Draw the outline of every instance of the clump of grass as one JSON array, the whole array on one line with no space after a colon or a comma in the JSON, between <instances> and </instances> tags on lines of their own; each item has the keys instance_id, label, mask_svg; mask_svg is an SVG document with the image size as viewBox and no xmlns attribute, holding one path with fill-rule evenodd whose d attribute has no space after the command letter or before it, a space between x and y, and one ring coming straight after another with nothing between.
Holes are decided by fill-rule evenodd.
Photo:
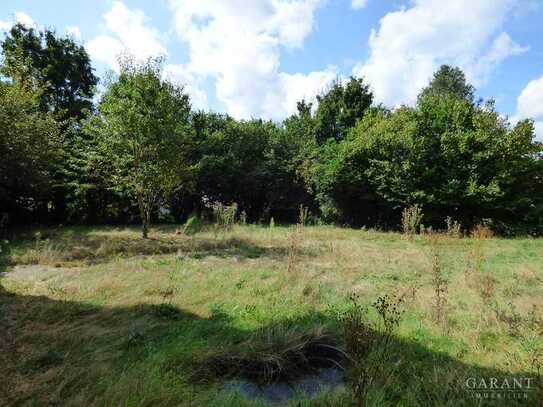
<instances>
[{"instance_id":1,"label":"clump of grass","mask_svg":"<svg viewBox=\"0 0 543 407\"><path fill-rule=\"evenodd\" d=\"M232 228L236 221L236 216L238 209L237 203L233 203L230 205L226 205L219 202L214 202L211 206L215 223L214 226L215 235L219 232L229 232Z\"/></svg>"},{"instance_id":2,"label":"clump of grass","mask_svg":"<svg viewBox=\"0 0 543 407\"><path fill-rule=\"evenodd\" d=\"M352 294L350 298L351 306L340 318L343 328L345 348L350 364L348 375L351 386L353 404L360 407L365 405L368 392L379 376L386 376L392 373L387 365L390 358L390 347L394 332L400 322L403 313L402 300L386 295L380 297L371 305L379 317L377 324L368 319L368 309L360 304L358 296ZM383 382L388 382L388 376Z\"/></svg>"},{"instance_id":3,"label":"clump of grass","mask_svg":"<svg viewBox=\"0 0 543 407\"><path fill-rule=\"evenodd\" d=\"M417 204L409 207L404 208L402 215L402 227L404 234L408 239L412 239L413 236L418 233L423 216L422 208Z\"/></svg>"},{"instance_id":4,"label":"clump of grass","mask_svg":"<svg viewBox=\"0 0 543 407\"><path fill-rule=\"evenodd\" d=\"M203 230L204 225L199 216L193 215L188 218L183 228L183 234L189 236L193 236Z\"/></svg>"},{"instance_id":5,"label":"clump of grass","mask_svg":"<svg viewBox=\"0 0 543 407\"><path fill-rule=\"evenodd\" d=\"M64 358L60 353L54 350L48 349L48 350L32 356L24 362L22 369L25 373L44 371L54 366L60 365L63 362Z\"/></svg>"},{"instance_id":6,"label":"clump of grass","mask_svg":"<svg viewBox=\"0 0 543 407\"><path fill-rule=\"evenodd\" d=\"M151 305L151 313L155 316L162 319L171 320L177 320L181 319L181 313L179 309L174 305L170 303L162 303L160 304L155 304Z\"/></svg>"},{"instance_id":7,"label":"clump of grass","mask_svg":"<svg viewBox=\"0 0 543 407\"><path fill-rule=\"evenodd\" d=\"M278 380L293 380L306 374L314 373L321 368L340 366L344 357L344 353L338 346L338 342L322 325L307 330L282 324L278 324L257 332L247 341L227 351L220 355L211 357L205 364L219 377L240 377L260 383L268 383Z\"/></svg>"},{"instance_id":8,"label":"clump of grass","mask_svg":"<svg viewBox=\"0 0 543 407\"><path fill-rule=\"evenodd\" d=\"M458 221L453 219L452 217L448 216L445 220L447 228L447 235L452 238L458 238L462 237L462 226Z\"/></svg>"}]
</instances>

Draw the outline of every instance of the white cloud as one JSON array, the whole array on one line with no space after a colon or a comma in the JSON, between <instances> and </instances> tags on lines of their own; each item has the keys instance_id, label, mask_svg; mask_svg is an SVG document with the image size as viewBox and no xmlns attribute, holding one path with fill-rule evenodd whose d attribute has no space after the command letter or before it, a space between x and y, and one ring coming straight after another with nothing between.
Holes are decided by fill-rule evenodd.
<instances>
[{"instance_id":1,"label":"white cloud","mask_svg":"<svg viewBox=\"0 0 543 407\"><path fill-rule=\"evenodd\" d=\"M33 19L27 14L23 12L16 12L15 15L15 19L16 23L19 23L27 27L32 28L36 28L37 26Z\"/></svg>"},{"instance_id":2,"label":"white cloud","mask_svg":"<svg viewBox=\"0 0 543 407\"><path fill-rule=\"evenodd\" d=\"M0 32L9 31L14 24L19 23L29 28L35 28L35 29L39 28L38 26L32 18L32 17L25 13L20 11L19 11L14 14L13 21L0 21Z\"/></svg>"},{"instance_id":3,"label":"white cloud","mask_svg":"<svg viewBox=\"0 0 543 407\"><path fill-rule=\"evenodd\" d=\"M356 10L364 8L367 4L368 0L352 0L351 5L352 8Z\"/></svg>"},{"instance_id":4,"label":"white cloud","mask_svg":"<svg viewBox=\"0 0 543 407\"><path fill-rule=\"evenodd\" d=\"M111 10L104 15L106 33L98 36L86 44L88 50L93 59L106 63L115 70L118 70L117 58L118 54L124 50L128 51L138 59L143 60L153 56L166 55L167 51L162 41L161 36L159 31L146 25L147 19L144 13L140 10L136 9L132 10L128 8L120 1L114 1Z\"/></svg>"},{"instance_id":5,"label":"white cloud","mask_svg":"<svg viewBox=\"0 0 543 407\"><path fill-rule=\"evenodd\" d=\"M164 77L183 86L190 97L192 107L198 109L204 109L208 108L208 102L207 93L200 88L203 86L203 78L193 72L186 66L182 65L169 64L164 67Z\"/></svg>"},{"instance_id":6,"label":"white cloud","mask_svg":"<svg viewBox=\"0 0 543 407\"><path fill-rule=\"evenodd\" d=\"M513 41L507 33L501 32L494 40L488 52L479 59L472 67L468 67L472 77L477 84L481 85L485 83L500 63L510 56L519 55L529 50L528 46L523 47Z\"/></svg>"},{"instance_id":7,"label":"white cloud","mask_svg":"<svg viewBox=\"0 0 543 407\"><path fill-rule=\"evenodd\" d=\"M367 61L357 64L353 70L353 74L365 76L374 89L377 100L388 105L397 105L403 103L414 103L417 95L441 64L451 64L461 67L466 73L469 80L476 86L484 84L497 66L507 57L518 54L527 50L517 44L505 33L500 31L505 18L514 6L514 0L453 0L449 1L435 0L413 0L410 7L405 7L385 15L380 21L379 30L372 30L369 41L370 55Z\"/></svg>"},{"instance_id":8,"label":"white cloud","mask_svg":"<svg viewBox=\"0 0 543 407\"><path fill-rule=\"evenodd\" d=\"M280 57L281 47L293 49L302 47L304 40L314 27L314 11L323 2L319 0L253 0L249 2L242 0L225 1L221 0L169 0L175 15L175 25L177 34L182 41L188 44L190 57L186 69L200 76L214 78L217 98L224 105L228 113L237 118L261 117L279 119L296 110L296 99L305 96L310 99L337 75L333 68L307 74L291 74L280 71ZM295 84L294 77L300 82Z\"/></svg>"},{"instance_id":9,"label":"white cloud","mask_svg":"<svg viewBox=\"0 0 543 407\"><path fill-rule=\"evenodd\" d=\"M540 140L543 140L543 75L539 79L531 80L519 95L517 102L517 112L515 116L512 120L514 122L523 119L530 118L535 120L536 134Z\"/></svg>"},{"instance_id":10,"label":"white cloud","mask_svg":"<svg viewBox=\"0 0 543 407\"><path fill-rule=\"evenodd\" d=\"M81 32L79 27L77 26L68 26L66 29L66 33L69 35L73 36L76 40L80 40L81 38Z\"/></svg>"},{"instance_id":11,"label":"white cloud","mask_svg":"<svg viewBox=\"0 0 543 407\"><path fill-rule=\"evenodd\" d=\"M12 23L8 21L0 21L0 31L8 31L12 27Z\"/></svg>"}]
</instances>

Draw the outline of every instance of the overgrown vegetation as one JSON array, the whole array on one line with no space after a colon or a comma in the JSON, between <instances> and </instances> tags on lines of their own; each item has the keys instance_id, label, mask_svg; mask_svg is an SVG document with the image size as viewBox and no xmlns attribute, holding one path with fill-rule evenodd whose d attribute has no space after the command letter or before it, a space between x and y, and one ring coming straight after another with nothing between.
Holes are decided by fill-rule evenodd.
<instances>
[{"instance_id":1,"label":"overgrown vegetation","mask_svg":"<svg viewBox=\"0 0 543 407\"><path fill-rule=\"evenodd\" d=\"M309 209L314 220L387 229L404 229L410 237L421 225L418 213L424 213L424 229L448 230L451 235L483 222L501 235L542 234L543 226L543 152L543 145L536 140L533 121L523 120L513 126L496 111L492 101L478 102L473 88L459 69L443 65L412 106L390 109L373 103L372 86L361 77L338 81L316 98L315 104L300 100L297 113L278 123L258 119L239 121L224 115L193 110L184 88L162 78L160 59L139 63L123 55L120 72L106 81L102 95L93 94L97 80L84 47L50 30L38 31L17 24L2 42L3 53L0 110L1 129L0 152L9 159L0 162L0 211L12 224L33 222L60 223L143 223L143 235L152 221L184 222L192 214L210 218L210 203L226 206L237 203L237 215L247 222L296 222L300 204Z\"/></svg>"},{"instance_id":2,"label":"overgrown vegetation","mask_svg":"<svg viewBox=\"0 0 543 407\"><path fill-rule=\"evenodd\" d=\"M374 103L370 84L360 77L337 81L312 102L298 101L297 113L278 123L258 119L238 121L226 115L193 110L183 87L163 78L161 60L138 62L128 55L120 57L120 71L104 83L102 95L94 94L97 82L85 48L70 38L16 24L2 40L0 96L0 405L171 405L240 406L261 405L226 386L222 380L241 377L256 382L295 381L326 367L345 369L345 388L317 396L297 395L291 405L362 406L411 405L486 405L488 400L468 385L470 380L522 377L540 386L519 389L520 398L500 398L496 403L506 406L542 401L542 279L543 225L543 143L536 140L533 120L511 124L496 111L492 101L476 101L475 91L459 68L441 66L414 105L390 109ZM87 224L141 224L142 237L132 226L83 227Z\"/></svg>"},{"instance_id":3,"label":"overgrown vegetation","mask_svg":"<svg viewBox=\"0 0 543 407\"><path fill-rule=\"evenodd\" d=\"M2 253L0 289L0 370L7 381L0 381L0 391L9 406L33 399L37 404L94 405L138 404L144 399L155 405L188 405L243 406L261 405L224 384L223 379L240 377L265 382L281 377L294 381L322 366L311 358L330 358L330 363L345 370L345 387L311 398L301 395L289 404L352 406L353 400L364 405L474 405L474 396L465 383L470 376L479 379L522 377L537 378L540 371L540 351L543 344L541 274L542 241L538 239L505 239L488 236L481 241L481 273L491 272L495 280L490 302L481 297L478 273L465 275L469 255L477 241L475 237L451 238L447 234L415 236L407 241L402 234L304 225L303 250L297 254L297 272L289 273L286 267L291 226L235 225L217 239L211 226L191 236L176 234L174 226L152 227L149 239L141 239L138 227L108 228L63 228L36 230L15 237ZM536 405L538 395L536 387L525 392L527 399L495 399L483 405ZM433 237L439 240L437 249L431 247ZM483 227L474 236L487 235Z\"/></svg>"}]
</instances>

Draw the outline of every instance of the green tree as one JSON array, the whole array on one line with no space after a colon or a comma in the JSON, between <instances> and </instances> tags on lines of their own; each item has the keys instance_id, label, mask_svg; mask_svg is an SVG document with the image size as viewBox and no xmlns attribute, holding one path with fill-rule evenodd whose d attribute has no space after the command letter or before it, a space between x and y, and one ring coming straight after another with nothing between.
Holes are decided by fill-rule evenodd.
<instances>
[{"instance_id":1,"label":"green tree","mask_svg":"<svg viewBox=\"0 0 543 407\"><path fill-rule=\"evenodd\" d=\"M475 88L467 82L464 72L460 68L447 65L442 65L435 73L430 83L421 93L420 97L424 97L430 94L438 96L454 96L458 98L473 102L474 98Z\"/></svg>"},{"instance_id":2,"label":"green tree","mask_svg":"<svg viewBox=\"0 0 543 407\"><path fill-rule=\"evenodd\" d=\"M16 214L23 210L30 211L35 210L44 205L50 197L50 192L53 181L52 172L55 164L60 157L61 140L59 136L59 127L52 114L47 112L42 112L39 107L40 92L39 88L15 81L0 81L0 212L4 212Z\"/></svg>"},{"instance_id":3,"label":"green tree","mask_svg":"<svg viewBox=\"0 0 543 407\"><path fill-rule=\"evenodd\" d=\"M69 36L58 36L52 29L38 30L17 23L10 30L2 42L3 64L1 73L20 82L38 84L40 88L39 106L43 112L53 112L61 127L63 139L62 158L54 167L53 174L55 181L52 185L53 198L51 211L56 221L64 222L71 213L82 218L81 202L77 199L80 173L76 165L70 165L78 160L77 144L80 137L80 121L93 107L94 90L98 80L93 71L88 54L83 46L78 44ZM77 169L73 172L72 167Z\"/></svg>"},{"instance_id":4,"label":"green tree","mask_svg":"<svg viewBox=\"0 0 543 407\"><path fill-rule=\"evenodd\" d=\"M370 90L369 85L365 84L364 79L351 77L347 82L336 81L329 90L328 92L317 97L318 105L315 115L315 137L318 143L323 143L330 139L340 140L344 138L349 128L353 127L371 105L373 100L373 94Z\"/></svg>"},{"instance_id":5,"label":"green tree","mask_svg":"<svg viewBox=\"0 0 543 407\"><path fill-rule=\"evenodd\" d=\"M127 192L137 203L141 217L143 238L147 237L153 211L176 189L190 180L194 150L193 130L189 121L190 115L190 105L189 98L182 88L162 78L161 59L150 60L142 64L136 63L132 57L122 57L121 62L121 70L117 80L109 84L99 106L99 114L86 123L87 131L95 135L101 155L110 166L110 172L107 176L117 190Z\"/></svg>"},{"instance_id":6,"label":"green tree","mask_svg":"<svg viewBox=\"0 0 543 407\"><path fill-rule=\"evenodd\" d=\"M40 98L40 105L43 110L53 111L61 121L70 118L80 119L84 116L85 110L92 109L92 100L98 79L93 73L89 57L84 47L74 42L73 38L57 36L54 31L47 29L40 31L26 27L21 24L16 24L11 28L6 37L2 42L3 64L2 73L10 77L25 80L31 78L37 81L43 89Z\"/></svg>"},{"instance_id":7,"label":"green tree","mask_svg":"<svg viewBox=\"0 0 543 407\"><path fill-rule=\"evenodd\" d=\"M378 108L372 108L341 143L330 142L320 148L311 173L311 178L324 214L331 214L337 220L353 224L376 224L380 226L392 226L398 223L402 208L416 204L423 206L425 222L441 228L445 217L450 216L460 221L467 227L484 220L493 222L497 230L506 233L521 229L541 233L542 194L541 163L543 145L535 140L533 123L529 121L520 122L514 128L496 112L492 101L482 105L473 101L473 90L457 69L442 68L439 72L452 73L452 87L445 85L444 75L438 75L421 94L415 107L402 107L391 112Z\"/></svg>"}]
</instances>

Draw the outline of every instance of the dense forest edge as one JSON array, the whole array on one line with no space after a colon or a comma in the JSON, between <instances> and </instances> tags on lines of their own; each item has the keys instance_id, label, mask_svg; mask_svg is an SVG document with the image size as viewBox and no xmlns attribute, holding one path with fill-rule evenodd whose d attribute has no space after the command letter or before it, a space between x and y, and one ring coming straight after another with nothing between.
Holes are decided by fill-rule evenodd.
<instances>
[{"instance_id":1,"label":"dense forest edge","mask_svg":"<svg viewBox=\"0 0 543 407\"><path fill-rule=\"evenodd\" d=\"M482 223L500 235L543 235L543 143L537 140L532 119L512 124L496 110L492 100L480 100L460 69L443 65L423 90L414 106L388 107L375 103L371 85L362 78L339 79L312 103L304 100L297 103L297 112L280 123L260 119L238 120L224 114L194 110L183 87L164 77L161 58L139 62L129 55L119 55L120 72L100 82L83 46L48 29L41 31L17 24L3 38L0 91L0 229L31 224L113 224L142 223L145 236L150 222L182 223L192 216L204 219L221 207L234 208L237 216L248 222L296 222L301 208L307 208L308 223L400 230L406 211L420 214L425 228L444 229L453 223L467 230Z\"/></svg>"}]
</instances>

